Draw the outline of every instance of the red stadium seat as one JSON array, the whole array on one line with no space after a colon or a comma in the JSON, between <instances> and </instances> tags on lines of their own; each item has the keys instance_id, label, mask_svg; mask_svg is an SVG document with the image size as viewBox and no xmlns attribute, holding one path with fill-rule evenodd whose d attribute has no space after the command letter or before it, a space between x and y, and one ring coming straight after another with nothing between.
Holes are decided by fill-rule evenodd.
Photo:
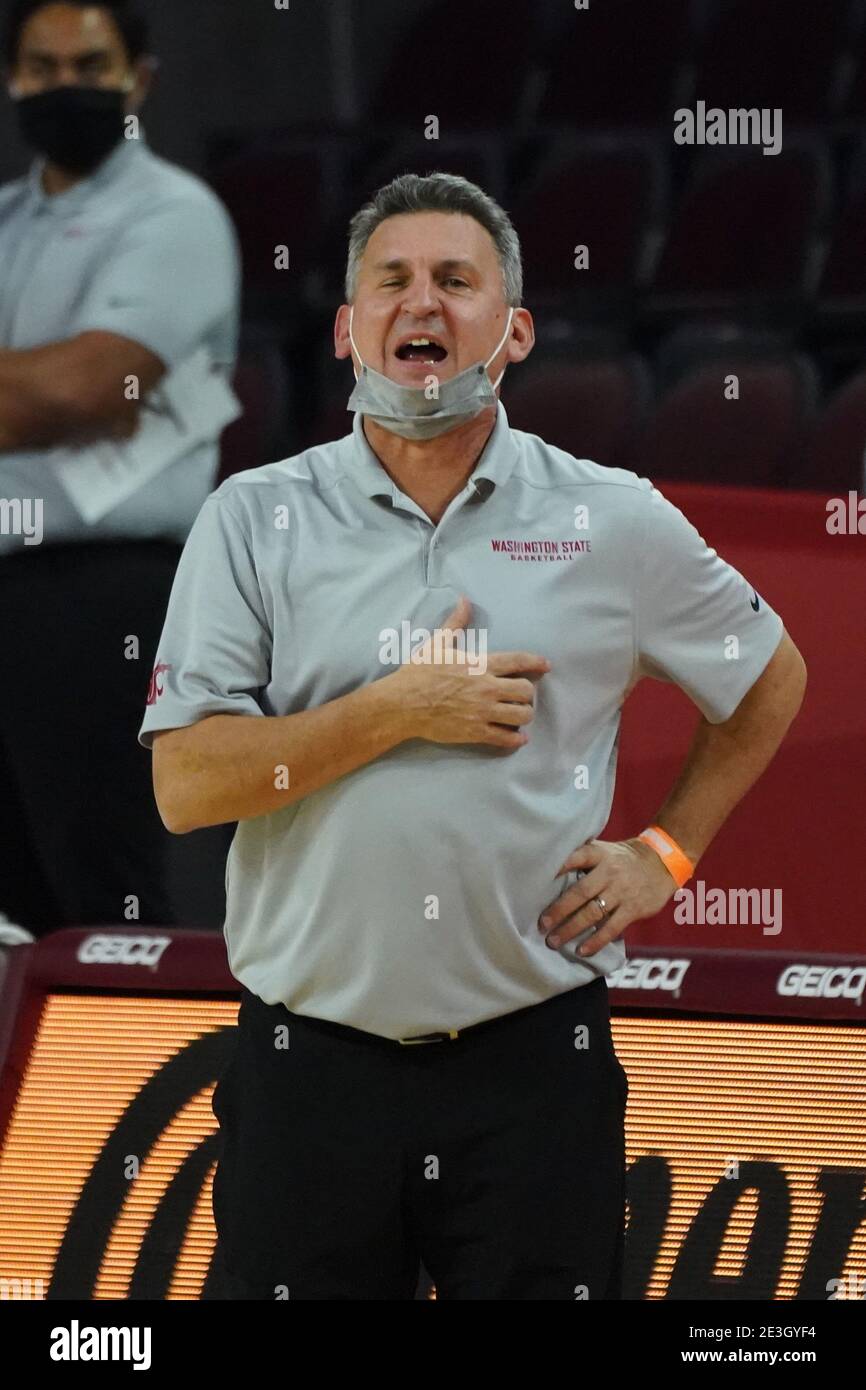
<instances>
[{"instance_id":1,"label":"red stadium seat","mask_svg":"<svg viewBox=\"0 0 866 1390\"><path fill-rule=\"evenodd\" d=\"M508 127L520 107L538 19L538 5L531 0L510 0L506 9L496 0L437 0L414 19L394 47L367 118L376 126L422 129L425 119L433 113L442 121L443 134L458 127Z\"/></svg>"},{"instance_id":2,"label":"red stadium seat","mask_svg":"<svg viewBox=\"0 0 866 1390\"><path fill-rule=\"evenodd\" d=\"M653 371L659 396L663 395L698 365L707 365L718 359L725 361L733 359L739 362L782 357L794 349L786 336L763 327L744 326L737 321L711 320L688 320L668 333L658 344L653 356Z\"/></svg>"},{"instance_id":3,"label":"red stadium seat","mask_svg":"<svg viewBox=\"0 0 866 1390\"><path fill-rule=\"evenodd\" d=\"M604 359L553 361L513 368L503 387L503 400L511 427L542 436L546 441L580 458L587 458L606 466L632 467L633 446L651 401L651 382L648 368L641 358L631 355Z\"/></svg>"},{"instance_id":4,"label":"red stadium seat","mask_svg":"<svg viewBox=\"0 0 866 1390\"><path fill-rule=\"evenodd\" d=\"M346 183L347 148L341 137L276 135L253 138L234 152L211 162L209 169L210 182L227 207L237 228L241 247L247 316L274 317L285 319L287 305L300 299L326 259L327 233L338 207L337 196ZM289 268L276 267L275 247L288 247Z\"/></svg>"},{"instance_id":5,"label":"red stadium seat","mask_svg":"<svg viewBox=\"0 0 866 1390\"><path fill-rule=\"evenodd\" d=\"M861 36L858 57L854 66L843 102L842 113L843 118L862 123L866 118L866 47Z\"/></svg>"},{"instance_id":6,"label":"red stadium seat","mask_svg":"<svg viewBox=\"0 0 866 1390\"><path fill-rule=\"evenodd\" d=\"M819 118L828 112L833 91L833 82L851 8L850 0L759 0L734 0L722 7L705 37L695 79L694 97L718 108L782 108L786 123Z\"/></svg>"},{"instance_id":7,"label":"red stadium seat","mask_svg":"<svg viewBox=\"0 0 866 1390\"><path fill-rule=\"evenodd\" d=\"M351 384L351 373L350 382L342 392L335 392L317 417L314 424L304 438L303 447L310 447L342 438L352 432L355 416L354 412L348 412L347 405Z\"/></svg>"},{"instance_id":8,"label":"red stadium seat","mask_svg":"<svg viewBox=\"0 0 866 1390\"><path fill-rule=\"evenodd\" d=\"M826 256L817 293L818 316L827 325L849 326L857 330L866 322L866 214L866 142L854 167L847 198L835 223Z\"/></svg>"},{"instance_id":9,"label":"red stadium seat","mask_svg":"<svg viewBox=\"0 0 866 1390\"><path fill-rule=\"evenodd\" d=\"M427 141L421 136L407 134L394 140L385 153L363 171L361 178L355 181L345 211L345 222L379 188L401 174L408 172L420 174L437 171L461 175L483 188L491 196L499 200L503 197L505 181L505 152L502 140L495 134L469 133L463 136L447 137L434 141Z\"/></svg>"},{"instance_id":10,"label":"red stadium seat","mask_svg":"<svg viewBox=\"0 0 866 1390\"><path fill-rule=\"evenodd\" d=\"M690 0L653 0L653 4L638 4L633 0L594 0L585 11L576 11L569 5L563 7L563 19L548 56L546 86L535 118L543 125L566 126L572 129L590 126L636 125L671 120L677 67L688 54Z\"/></svg>"},{"instance_id":11,"label":"red stadium seat","mask_svg":"<svg viewBox=\"0 0 866 1390\"><path fill-rule=\"evenodd\" d=\"M805 139L787 142L776 156L764 156L759 150L734 153L717 151L703 159L673 220L654 276L653 307L673 312L714 308L736 311L738 307L800 300L810 287L808 281L813 262L814 241L827 216L831 178L825 150L819 142Z\"/></svg>"},{"instance_id":12,"label":"red stadium seat","mask_svg":"<svg viewBox=\"0 0 866 1390\"><path fill-rule=\"evenodd\" d=\"M233 384L243 408L243 415L226 429L222 437L220 470L214 487L236 472L260 466L286 454L287 406L287 386L285 364L278 343L242 344Z\"/></svg>"},{"instance_id":13,"label":"red stadium seat","mask_svg":"<svg viewBox=\"0 0 866 1390\"><path fill-rule=\"evenodd\" d=\"M866 379L866 370L861 370L846 382L831 398L815 422L810 433L802 464L793 480L800 488L844 493L851 489L866 492Z\"/></svg>"},{"instance_id":14,"label":"red stadium seat","mask_svg":"<svg viewBox=\"0 0 866 1390\"><path fill-rule=\"evenodd\" d=\"M613 307L612 300L626 300L640 277L650 232L662 220L666 198L665 166L655 142L641 137L602 136L559 141L512 208L512 216L521 239L525 265L527 301L536 305L546 299L561 303L563 294L573 296L582 306L594 295L601 295L599 306L605 313ZM575 246L588 248L588 268L575 268Z\"/></svg>"},{"instance_id":15,"label":"red stadium seat","mask_svg":"<svg viewBox=\"0 0 866 1390\"><path fill-rule=\"evenodd\" d=\"M655 479L770 487L785 485L795 476L801 455L803 435L812 418L817 392L817 376L810 360L793 355L758 361L731 356L698 366L664 395L655 411L639 447L640 471ZM733 373L739 378L739 399L726 399L726 378Z\"/></svg>"}]
</instances>

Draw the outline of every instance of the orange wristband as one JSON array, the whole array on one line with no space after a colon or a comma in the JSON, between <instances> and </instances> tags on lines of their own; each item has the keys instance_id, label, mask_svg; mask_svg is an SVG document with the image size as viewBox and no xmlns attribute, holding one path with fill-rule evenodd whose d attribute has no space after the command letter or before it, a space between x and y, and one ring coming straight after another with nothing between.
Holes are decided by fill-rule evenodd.
<instances>
[{"instance_id":1,"label":"orange wristband","mask_svg":"<svg viewBox=\"0 0 866 1390\"><path fill-rule=\"evenodd\" d=\"M647 844L657 853L677 884L680 888L694 873L695 866L678 845L660 826L654 825L643 831L637 838Z\"/></svg>"}]
</instances>

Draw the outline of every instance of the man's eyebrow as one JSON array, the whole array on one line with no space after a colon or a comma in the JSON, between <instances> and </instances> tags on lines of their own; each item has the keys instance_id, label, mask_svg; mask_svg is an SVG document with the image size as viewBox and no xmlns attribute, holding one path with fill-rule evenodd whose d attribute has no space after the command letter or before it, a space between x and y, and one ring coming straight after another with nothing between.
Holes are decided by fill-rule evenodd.
<instances>
[{"instance_id":1,"label":"man's eyebrow","mask_svg":"<svg viewBox=\"0 0 866 1390\"><path fill-rule=\"evenodd\" d=\"M97 58L111 57L110 49L106 48L95 49L79 54L73 55L71 61L77 64ZM45 62L56 63L63 60L53 53L35 48L27 50L22 56L28 59L35 59Z\"/></svg>"},{"instance_id":2,"label":"man's eyebrow","mask_svg":"<svg viewBox=\"0 0 866 1390\"><path fill-rule=\"evenodd\" d=\"M477 268L472 261L466 258L448 258L436 263L435 269L440 271L461 268L477 273ZM377 271L406 269L408 262L404 259L398 257L374 263L373 269Z\"/></svg>"},{"instance_id":3,"label":"man's eyebrow","mask_svg":"<svg viewBox=\"0 0 866 1390\"><path fill-rule=\"evenodd\" d=\"M473 262L467 258L450 258L440 262L438 268L445 270L448 269L464 269L477 274L477 268Z\"/></svg>"}]
</instances>

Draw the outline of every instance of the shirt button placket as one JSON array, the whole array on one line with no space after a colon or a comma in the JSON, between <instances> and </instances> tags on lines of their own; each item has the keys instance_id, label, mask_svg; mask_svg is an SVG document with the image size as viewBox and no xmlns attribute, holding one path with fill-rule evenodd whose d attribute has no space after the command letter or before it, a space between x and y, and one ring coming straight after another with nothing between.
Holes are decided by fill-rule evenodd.
<instances>
[{"instance_id":1,"label":"shirt button placket","mask_svg":"<svg viewBox=\"0 0 866 1390\"><path fill-rule=\"evenodd\" d=\"M427 552L426 581L429 586L433 584L434 578L434 563L438 557L436 553L439 542L438 536L434 533L429 542Z\"/></svg>"}]
</instances>

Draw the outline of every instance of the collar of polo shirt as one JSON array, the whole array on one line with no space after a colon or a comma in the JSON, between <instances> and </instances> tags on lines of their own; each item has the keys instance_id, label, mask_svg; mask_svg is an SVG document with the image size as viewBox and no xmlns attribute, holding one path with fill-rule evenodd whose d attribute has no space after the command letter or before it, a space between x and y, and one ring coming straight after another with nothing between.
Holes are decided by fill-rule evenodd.
<instances>
[{"instance_id":1,"label":"collar of polo shirt","mask_svg":"<svg viewBox=\"0 0 866 1390\"><path fill-rule=\"evenodd\" d=\"M474 484L478 497L483 501L493 490L492 486L478 487L479 480L486 480L489 484L502 485L511 474L517 461L518 449L510 429L504 407L499 400L495 423L478 463L467 481ZM360 413L355 416L353 424L353 443L352 478L367 497L383 497L395 504L398 490L373 451L363 431L363 418Z\"/></svg>"},{"instance_id":2,"label":"collar of polo shirt","mask_svg":"<svg viewBox=\"0 0 866 1390\"><path fill-rule=\"evenodd\" d=\"M84 205L98 189L115 179L137 155L139 151L146 143L143 125L139 125L138 139L122 139L91 175L82 178L64 192L48 195L42 185L41 176L46 162L44 158L38 158L32 165L27 176L30 198L48 212L64 216Z\"/></svg>"}]
</instances>

